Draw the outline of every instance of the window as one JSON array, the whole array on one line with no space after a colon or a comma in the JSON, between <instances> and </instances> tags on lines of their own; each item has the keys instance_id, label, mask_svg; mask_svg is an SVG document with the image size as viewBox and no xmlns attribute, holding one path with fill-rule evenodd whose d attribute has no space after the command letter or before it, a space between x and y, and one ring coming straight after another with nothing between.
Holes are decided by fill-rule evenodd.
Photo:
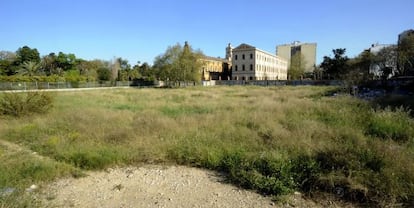
<instances>
[{"instance_id":1,"label":"window","mask_svg":"<svg viewBox=\"0 0 414 208\"><path fill-rule=\"evenodd\" d=\"M235 54L235 60L239 59L238 58L237 54L236 56Z\"/></svg>"},{"instance_id":2,"label":"window","mask_svg":"<svg viewBox=\"0 0 414 208\"><path fill-rule=\"evenodd\" d=\"M250 57L250 59L253 59L253 54L251 52Z\"/></svg>"},{"instance_id":3,"label":"window","mask_svg":"<svg viewBox=\"0 0 414 208\"><path fill-rule=\"evenodd\" d=\"M235 65L235 71L238 71L238 67L239 66ZM237 56L236 55L236 57L237 57Z\"/></svg>"},{"instance_id":4,"label":"window","mask_svg":"<svg viewBox=\"0 0 414 208\"><path fill-rule=\"evenodd\" d=\"M253 64L250 64L250 70L253 71Z\"/></svg>"},{"instance_id":5,"label":"window","mask_svg":"<svg viewBox=\"0 0 414 208\"><path fill-rule=\"evenodd\" d=\"M243 63L242 68L242 70L245 71L245 65Z\"/></svg>"},{"instance_id":6,"label":"window","mask_svg":"<svg viewBox=\"0 0 414 208\"><path fill-rule=\"evenodd\" d=\"M245 54L242 54L242 59L245 60Z\"/></svg>"},{"instance_id":7,"label":"window","mask_svg":"<svg viewBox=\"0 0 414 208\"><path fill-rule=\"evenodd\" d=\"M253 80L253 76L252 78L250 75L249 80Z\"/></svg>"}]
</instances>

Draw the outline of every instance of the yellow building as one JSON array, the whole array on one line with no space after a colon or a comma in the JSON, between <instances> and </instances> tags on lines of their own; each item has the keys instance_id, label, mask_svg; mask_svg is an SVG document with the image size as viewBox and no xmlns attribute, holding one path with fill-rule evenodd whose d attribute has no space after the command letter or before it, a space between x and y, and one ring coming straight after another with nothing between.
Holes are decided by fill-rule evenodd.
<instances>
[{"instance_id":1,"label":"yellow building","mask_svg":"<svg viewBox=\"0 0 414 208\"><path fill-rule=\"evenodd\" d=\"M296 41L291 44L280 45L276 47L276 54L281 57L287 60L288 62L288 68L290 67L291 61L291 57L299 53L304 59L305 64L304 69L305 67L305 72L313 72L316 64L316 50L317 44L315 43L301 43L298 41Z\"/></svg>"},{"instance_id":2,"label":"yellow building","mask_svg":"<svg viewBox=\"0 0 414 208\"><path fill-rule=\"evenodd\" d=\"M284 59L268 52L259 49L255 47L251 46L247 44L241 44L232 51L233 56L232 59L232 79L235 80L287 80L287 61Z\"/></svg>"},{"instance_id":3,"label":"yellow building","mask_svg":"<svg viewBox=\"0 0 414 208\"><path fill-rule=\"evenodd\" d=\"M229 43L226 49L226 58L224 59L220 58L216 58L208 56L204 56L200 61L202 62L202 80L230 80L231 78L231 69L232 63L231 65L232 49L233 51L232 47Z\"/></svg>"}]
</instances>

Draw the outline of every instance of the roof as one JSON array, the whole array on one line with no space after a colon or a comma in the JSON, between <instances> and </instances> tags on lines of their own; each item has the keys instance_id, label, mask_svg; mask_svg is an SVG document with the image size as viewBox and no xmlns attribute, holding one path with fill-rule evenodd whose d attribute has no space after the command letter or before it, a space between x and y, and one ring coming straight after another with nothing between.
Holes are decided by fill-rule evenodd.
<instances>
[{"instance_id":1,"label":"roof","mask_svg":"<svg viewBox=\"0 0 414 208\"><path fill-rule=\"evenodd\" d=\"M241 50L252 49L256 49L256 47L243 43L244 44L241 44L237 47L233 49L233 51L236 50Z\"/></svg>"},{"instance_id":2,"label":"roof","mask_svg":"<svg viewBox=\"0 0 414 208\"><path fill-rule=\"evenodd\" d=\"M282 59L285 61L286 61L285 59L279 56L278 56L275 54L265 51L250 45L244 43L242 44L241 44L237 47L232 50L235 51L239 51L252 50L256 50L269 55L272 56L273 56L277 58Z\"/></svg>"},{"instance_id":3,"label":"roof","mask_svg":"<svg viewBox=\"0 0 414 208\"><path fill-rule=\"evenodd\" d=\"M228 60L220 58L213 57L209 56L204 56L202 57L201 58L201 59L208 60L219 61L224 62L228 62Z\"/></svg>"}]
</instances>

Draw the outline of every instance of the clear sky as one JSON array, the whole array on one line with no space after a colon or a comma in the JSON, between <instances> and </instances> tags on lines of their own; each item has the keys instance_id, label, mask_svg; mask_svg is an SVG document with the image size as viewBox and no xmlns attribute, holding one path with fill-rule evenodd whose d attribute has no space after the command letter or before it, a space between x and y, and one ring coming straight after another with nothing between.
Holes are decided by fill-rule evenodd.
<instances>
[{"instance_id":1,"label":"clear sky","mask_svg":"<svg viewBox=\"0 0 414 208\"><path fill-rule=\"evenodd\" d=\"M26 45L32 48L37 48L41 55L46 55L52 52L74 53L78 58L111 60L114 56L128 59L133 66L138 61L152 64L154 57L164 52L168 46L187 41L196 49L200 49L207 55L215 57L224 57L227 43L237 46L243 42L274 54L276 45L285 44L296 41L317 43L317 64L321 61L323 56L330 55L333 48L346 48L348 57L354 57L375 42L389 44L397 42L398 34L408 29L414 29L414 0L241 0L0 0L0 50L15 51L20 47Z\"/></svg>"}]
</instances>

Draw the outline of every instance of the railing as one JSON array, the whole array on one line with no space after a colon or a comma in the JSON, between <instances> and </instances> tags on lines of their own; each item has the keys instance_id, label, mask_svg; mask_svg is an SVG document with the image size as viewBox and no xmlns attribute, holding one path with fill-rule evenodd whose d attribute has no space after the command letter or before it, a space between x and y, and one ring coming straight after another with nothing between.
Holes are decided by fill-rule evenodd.
<instances>
[{"instance_id":1,"label":"railing","mask_svg":"<svg viewBox=\"0 0 414 208\"><path fill-rule=\"evenodd\" d=\"M338 80L213 80L211 81L207 81L203 82L204 87L205 86L222 85L246 85L267 86L282 86L289 85L293 86L300 85L330 85L337 86L342 84L342 82Z\"/></svg>"},{"instance_id":2,"label":"railing","mask_svg":"<svg viewBox=\"0 0 414 208\"><path fill-rule=\"evenodd\" d=\"M113 82L107 81L109 82L0 82L0 91L11 90L27 90L50 89L61 89L82 88L90 88L113 87L124 87L131 86L132 82L126 81L121 81Z\"/></svg>"}]
</instances>

